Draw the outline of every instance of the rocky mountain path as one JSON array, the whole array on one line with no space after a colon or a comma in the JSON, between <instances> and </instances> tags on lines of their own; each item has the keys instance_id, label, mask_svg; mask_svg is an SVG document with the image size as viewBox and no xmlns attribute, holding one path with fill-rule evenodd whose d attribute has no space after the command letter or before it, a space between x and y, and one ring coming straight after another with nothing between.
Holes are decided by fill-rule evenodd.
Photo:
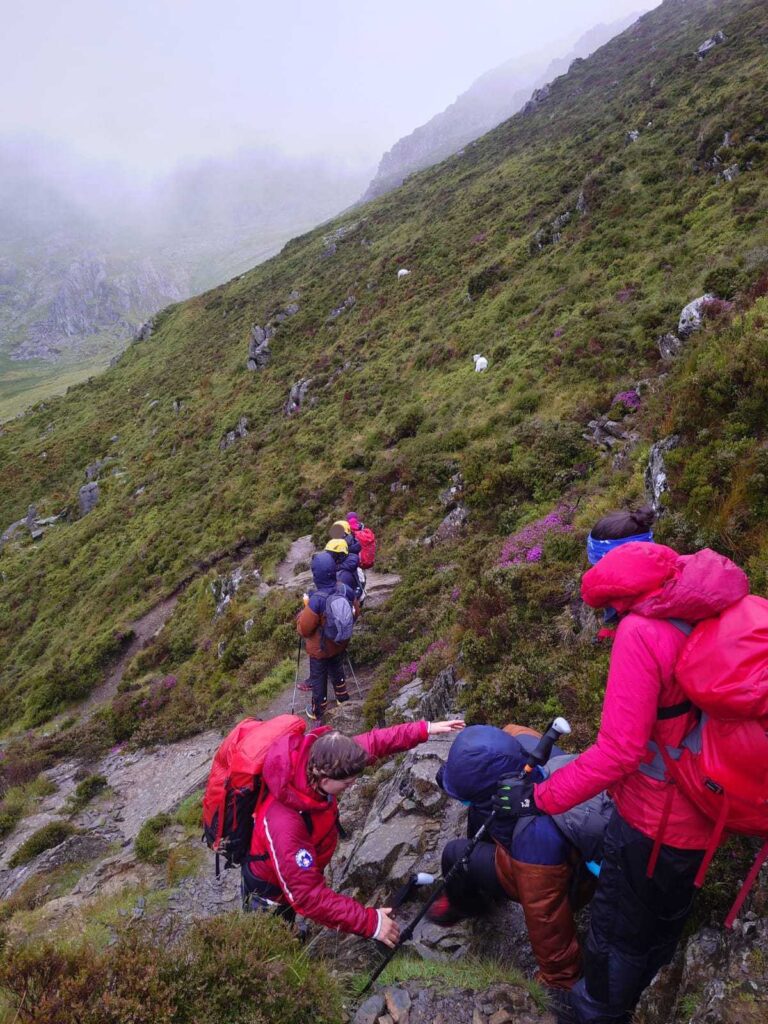
<instances>
[{"instance_id":1,"label":"rocky mountain path","mask_svg":"<svg viewBox=\"0 0 768 1024\"><path fill-rule=\"evenodd\" d=\"M79 916L91 900L133 886L165 889L167 885L164 869L136 862L134 842L143 822L157 814L173 812L185 798L204 786L213 756L222 738L220 730L209 731L154 749L123 752L118 746L86 771L106 777L106 790L77 814L69 814L68 803L86 769L76 761L61 763L44 774L58 787L0 843L0 899L13 895L27 879L65 863L90 862L72 892L45 905L51 927ZM212 857L197 839L185 839L180 830L173 841L184 846L197 864L189 876L167 891L166 923L211 915L235 904L239 897L239 872L228 871L215 878ZM89 717L115 695L131 657L154 640L171 617L183 586L132 624L134 638L99 686L80 707L82 717ZM11 869L7 863L22 844L44 825L68 819L80 833L22 866ZM275 586L301 591L311 585L311 574L304 569L314 550L310 535L296 539L275 572ZM368 609L380 607L400 580L396 574L368 571ZM350 701L344 710L354 708L354 717L360 717L362 701L370 688L374 668L355 668L359 690L348 670ZM259 712L268 717L291 712L294 702L293 682ZM297 691L294 713L302 714L310 695ZM307 653L302 649L299 681L308 676Z\"/></svg>"}]
</instances>

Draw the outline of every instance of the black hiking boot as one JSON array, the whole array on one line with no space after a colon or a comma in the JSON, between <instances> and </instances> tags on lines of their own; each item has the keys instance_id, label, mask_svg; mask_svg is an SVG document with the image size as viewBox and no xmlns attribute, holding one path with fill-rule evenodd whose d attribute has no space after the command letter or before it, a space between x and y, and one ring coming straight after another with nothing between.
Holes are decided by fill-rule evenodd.
<instances>
[{"instance_id":1,"label":"black hiking boot","mask_svg":"<svg viewBox=\"0 0 768 1024\"><path fill-rule=\"evenodd\" d=\"M546 986L548 1008L550 1012L554 1014L556 1019L556 1024L578 1024L578 1020L576 1012L571 1003L569 990Z\"/></svg>"}]
</instances>

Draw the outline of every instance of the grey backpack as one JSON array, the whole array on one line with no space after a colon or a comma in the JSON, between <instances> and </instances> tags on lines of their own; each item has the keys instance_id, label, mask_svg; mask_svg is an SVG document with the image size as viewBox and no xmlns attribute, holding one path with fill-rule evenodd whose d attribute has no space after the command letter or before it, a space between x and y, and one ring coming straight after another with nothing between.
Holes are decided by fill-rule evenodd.
<instances>
[{"instance_id":1,"label":"grey backpack","mask_svg":"<svg viewBox=\"0 0 768 1024\"><path fill-rule=\"evenodd\" d=\"M602 858L603 835L614 810L613 802L605 790L595 796L577 805L562 813L551 816L560 830L570 842L580 850L586 861L600 862ZM542 769L546 777L573 760L577 755L565 755L552 757Z\"/></svg>"},{"instance_id":2,"label":"grey backpack","mask_svg":"<svg viewBox=\"0 0 768 1024\"><path fill-rule=\"evenodd\" d=\"M322 622L322 637L330 640L337 644L349 641L352 635L354 624L354 616L352 606L346 595L346 588L342 584L327 597Z\"/></svg>"}]
</instances>

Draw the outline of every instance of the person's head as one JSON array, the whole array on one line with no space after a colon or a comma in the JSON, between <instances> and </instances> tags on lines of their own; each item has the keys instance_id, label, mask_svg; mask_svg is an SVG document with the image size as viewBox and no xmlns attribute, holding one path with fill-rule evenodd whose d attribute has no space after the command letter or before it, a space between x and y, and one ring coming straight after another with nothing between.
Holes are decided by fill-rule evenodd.
<instances>
[{"instance_id":1,"label":"person's head","mask_svg":"<svg viewBox=\"0 0 768 1024\"><path fill-rule=\"evenodd\" d=\"M521 771L526 762L526 752L515 737L497 727L485 725L474 725L462 730L452 744L445 765L438 773L437 782L447 795L465 803L482 804L488 802L495 791L498 780L501 776Z\"/></svg>"},{"instance_id":2,"label":"person's head","mask_svg":"<svg viewBox=\"0 0 768 1024\"><path fill-rule=\"evenodd\" d=\"M587 553L590 564L594 565L611 550L630 541L643 542L653 542L652 526L656 517L652 506L645 505L636 510L623 510L611 513L603 517L594 525L587 538Z\"/></svg>"},{"instance_id":3,"label":"person's head","mask_svg":"<svg viewBox=\"0 0 768 1024\"><path fill-rule=\"evenodd\" d=\"M330 553L337 563L343 561L349 553L347 542L339 538L335 538L328 541L325 547L325 551Z\"/></svg>"},{"instance_id":4,"label":"person's head","mask_svg":"<svg viewBox=\"0 0 768 1024\"><path fill-rule=\"evenodd\" d=\"M311 564L311 568L313 579L315 586L318 590L326 590L336 588L337 561L333 553L328 551L323 551L315 554L312 559Z\"/></svg>"},{"instance_id":5,"label":"person's head","mask_svg":"<svg viewBox=\"0 0 768 1024\"><path fill-rule=\"evenodd\" d=\"M352 530L358 530L362 528L362 523L361 521L355 512L348 512L346 516L347 522Z\"/></svg>"},{"instance_id":6,"label":"person's head","mask_svg":"<svg viewBox=\"0 0 768 1024\"><path fill-rule=\"evenodd\" d=\"M347 520L340 520L333 523L329 531L329 537L332 539L344 539L350 535L351 531L351 526Z\"/></svg>"},{"instance_id":7,"label":"person's head","mask_svg":"<svg viewBox=\"0 0 768 1024\"><path fill-rule=\"evenodd\" d=\"M368 763L368 754L354 739L334 731L320 736L312 745L307 765L307 777L310 785L320 793L336 796L343 792L354 783Z\"/></svg>"}]
</instances>

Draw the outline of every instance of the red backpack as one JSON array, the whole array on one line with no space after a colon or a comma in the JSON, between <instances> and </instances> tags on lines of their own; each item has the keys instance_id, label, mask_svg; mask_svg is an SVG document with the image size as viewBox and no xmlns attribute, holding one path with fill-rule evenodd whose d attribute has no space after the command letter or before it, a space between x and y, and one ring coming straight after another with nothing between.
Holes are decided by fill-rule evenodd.
<instances>
[{"instance_id":1,"label":"red backpack","mask_svg":"<svg viewBox=\"0 0 768 1024\"><path fill-rule=\"evenodd\" d=\"M694 884L700 886L725 832L761 837L765 841L724 924L731 927L768 854L768 600L750 594L725 609L719 616L701 621L693 628L676 620L669 621L690 635L675 666L675 678L692 704L702 712L699 723L678 748L659 749L654 743L650 745L656 757L645 773L674 783L701 812L713 821L713 833ZM653 874L669 809L668 799L648 869L649 876Z\"/></svg>"},{"instance_id":2,"label":"red backpack","mask_svg":"<svg viewBox=\"0 0 768 1024\"><path fill-rule=\"evenodd\" d=\"M360 566L363 570L373 567L375 561L376 549L376 540L374 532L369 527L364 527L353 532L361 546L360 557Z\"/></svg>"},{"instance_id":3,"label":"red backpack","mask_svg":"<svg viewBox=\"0 0 768 1024\"><path fill-rule=\"evenodd\" d=\"M243 719L225 738L215 753L203 800L204 841L216 854L216 874L219 875L219 856L225 856L225 868L240 864L248 853L253 825L253 815L261 788L261 774L266 754L274 742L283 736L304 733L306 723L297 716L285 714L267 721L251 718Z\"/></svg>"}]
</instances>

